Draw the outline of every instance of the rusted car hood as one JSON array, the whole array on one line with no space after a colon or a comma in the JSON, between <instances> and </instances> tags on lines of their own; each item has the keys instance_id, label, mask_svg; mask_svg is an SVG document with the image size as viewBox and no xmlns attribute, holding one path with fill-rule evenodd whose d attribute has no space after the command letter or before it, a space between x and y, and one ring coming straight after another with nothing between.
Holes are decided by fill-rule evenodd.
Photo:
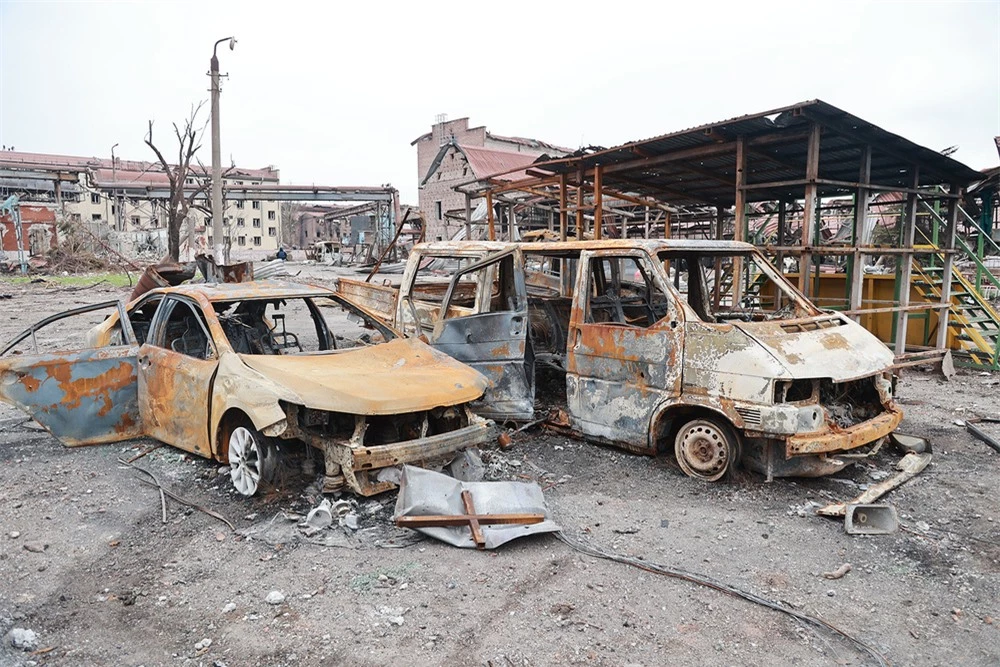
<instances>
[{"instance_id":1,"label":"rusted car hood","mask_svg":"<svg viewBox=\"0 0 1000 667\"><path fill-rule=\"evenodd\" d=\"M382 344L336 352L306 355L265 356L261 355L238 355L246 365L297 395L302 405L311 408L352 414L375 415L399 414L470 402L480 397L488 385L487 379L477 371L433 349L416 339L397 339Z\"/></svg>"},{"instance_id":2,"label":"rusted car hood","mask_svg":"<svg viewBox=\"0 0 1000 667\"><path fill-rule=\"evenodd\" d=\"M884 370L893 363L894 355L882 342L858 324L850 320L842 322L837 326L806 331L796 331L796 327L773 322L736 323L737 327L766 350L795 378L829 377L837 383L871 375ZM819 317L817 321L830 321L829 317Z\"/></svg>"}]
</instances>

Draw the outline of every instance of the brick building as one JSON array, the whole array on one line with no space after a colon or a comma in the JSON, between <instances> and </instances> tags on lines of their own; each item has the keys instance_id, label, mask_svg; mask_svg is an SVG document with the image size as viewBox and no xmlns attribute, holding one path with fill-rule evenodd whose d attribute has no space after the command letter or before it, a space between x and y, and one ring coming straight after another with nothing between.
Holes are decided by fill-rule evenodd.
<instances>
[{"instance_id":1,"label":"brick building","mask_svg":"<svg viewBox=\"0 0 1000 667\"><path fill-rule=\"evenodd\" d=\"M454 191L456 185L512 169L523 169L544 153L553 158L571 153L571 149L528 138L498 135L487 131L485 126L469 127L469 118L461 118L449 121L442 120L433 125L431 131L410 142L417 147L417 160L419 191L419 207L426 225L426 239L431 240L450 238L460 227L456 220L464 218L466 203L464 195ZM474 199L470 205L474 207L480 202Z\"/></svg>"}]
</instances>

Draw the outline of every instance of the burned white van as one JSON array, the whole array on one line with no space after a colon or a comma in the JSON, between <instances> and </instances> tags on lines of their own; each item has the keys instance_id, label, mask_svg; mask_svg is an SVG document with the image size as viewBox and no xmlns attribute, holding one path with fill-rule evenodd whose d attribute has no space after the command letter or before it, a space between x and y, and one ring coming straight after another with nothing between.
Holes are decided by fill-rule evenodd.
<instances>
[{"instance_id":1,"label":"burned white van","mask_svg":"<svg viewBox=\"0 0 1000 667\"><path fill-rule=\"evenodd\" d=\"M539 410L553 409L565 427L587 439L650 455L672 450L684 473L710 481L721 479L739 462L772 476L816 476L838 471L895 429L903 415L893 398L892 351L846 315L818 310L750 244L720 241L612 240L555 243L443 242L418 245L411 254L398 292L342 278L339 292L375 310L409 336L422 336L434 347L476 368L492 382L474 410L496 420L531 420ZM544 374L546 394L535 390Z\"/></svg>"}]
</instances>

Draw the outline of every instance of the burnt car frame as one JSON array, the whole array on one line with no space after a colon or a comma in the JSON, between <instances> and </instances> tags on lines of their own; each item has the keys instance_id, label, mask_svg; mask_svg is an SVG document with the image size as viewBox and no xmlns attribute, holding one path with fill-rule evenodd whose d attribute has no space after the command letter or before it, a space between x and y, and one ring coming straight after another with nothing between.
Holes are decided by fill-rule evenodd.
<instances>
[{"instance_id":1,"label":"burnt car frame","mask_svg":"<svg viewBox=\"0 0 1000 667\"><path fill-rule=\"evenodd\" d=\"M588 439L651 455L671 448L685 474L712 481L723 478L739 460L770 476L818 476L838 471L894 430L903 416L893 397L892 352L875 337L847 316L818 309L750 244L724 241L664 240L613 240L605 241L518 243L494 242L435 242L414 247L396 295L387 287L340 279L338 290L371 309L407 335L424 337L431 345L480 370L492 383L475 410L494 419L533 420L536 407L536 371L545 366L564 375L564 396L555 402L566 427Z\"/></svg>"},{"instance_id":2,"label":"burnt car frame","mask_svg":"<svg viewBox=\"0 0 1000 667\"><path fill-rule=\"evenodd\" d=\"M148 436L194 454L230 464L232 481L241 494L252 495L273 476L284 442L297 440L321 452L325 467L324 492L346 489L365 496L396 488L391 478L379 479L379 470L401 465L446 462L459 451L495 439L495 426L470 411L469 402L481 396L488 382L479 373L419 341L402 337L369 313L322 287L267 281L254 283L185 285L150 291L127 305L112 301L51 316L31 327L0 350L0 398L24 410L68 446L95 444ZM10 354L17 346L34 341L44 328L104 308L112 314L87 333L86 342L75 350ZM370 344L339 338L321 311L325 303L367 328ZM290 328L286 318L293 309L300 325Z\"/></svg>"}]
</instances>

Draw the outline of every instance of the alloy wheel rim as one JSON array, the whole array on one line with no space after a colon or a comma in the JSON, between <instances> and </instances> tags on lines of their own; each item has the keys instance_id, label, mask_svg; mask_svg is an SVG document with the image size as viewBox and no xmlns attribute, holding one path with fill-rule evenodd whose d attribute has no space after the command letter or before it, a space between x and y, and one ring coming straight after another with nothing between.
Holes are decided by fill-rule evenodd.
<instances>
[{"instance_id":1,"label":"alloy wheel rim","mask_svg":"<svg viewBox=\"0 0 1000 667\"><path fill-rule=\"evenodd\" d=\"M241 426L233 430L229 440L230 475L233 483L238 492L246 496L250 496L257 492L261 475L261 466L259 446L253 434L246 428Z\"/></svg>"}]
</instances>

